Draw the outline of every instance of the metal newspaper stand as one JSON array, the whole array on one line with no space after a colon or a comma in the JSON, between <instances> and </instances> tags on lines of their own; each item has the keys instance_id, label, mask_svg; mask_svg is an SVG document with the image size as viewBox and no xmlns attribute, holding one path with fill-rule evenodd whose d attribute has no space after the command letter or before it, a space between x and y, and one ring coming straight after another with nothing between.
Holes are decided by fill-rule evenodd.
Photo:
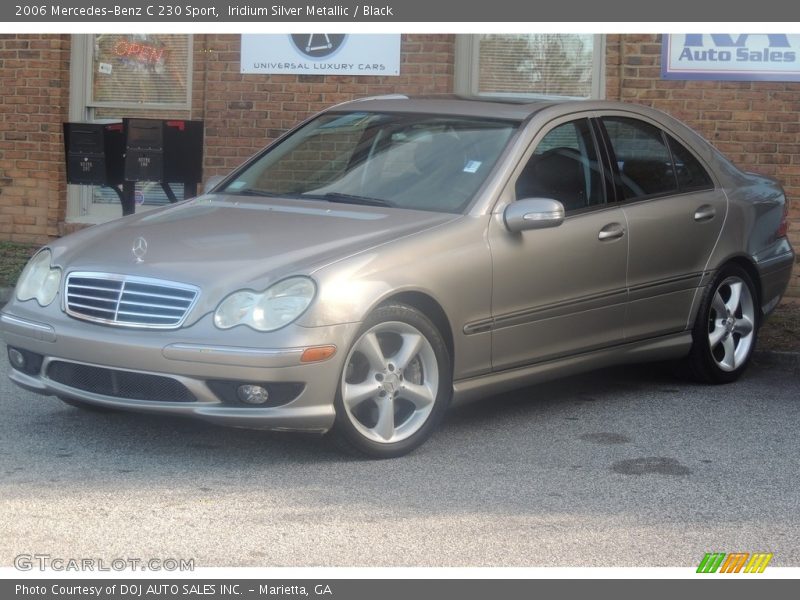
<instances>
[{"instance_id":1,"label":"metal newspaper stand","mask_svg":"<svg viewBox=\"0 0 800 600\"><path fill-rule=\"evenodd\" d=\"M169 184L178 183L184 186L184 199L195 196L202 176L203 121L127 118L115 123L64 123L64 135L67 182L71 184L106 186L114 190L120 200L123 215L134 214L136 205L136 182L158 182L170 203L179 201Z\"/></svg>"}]
</instances>

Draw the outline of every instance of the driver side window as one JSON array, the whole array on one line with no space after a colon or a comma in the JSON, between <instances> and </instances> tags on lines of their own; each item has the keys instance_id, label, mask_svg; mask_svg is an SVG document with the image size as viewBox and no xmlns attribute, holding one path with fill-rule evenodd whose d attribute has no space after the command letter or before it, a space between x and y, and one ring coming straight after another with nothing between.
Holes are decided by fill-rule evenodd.
<instances>
[{"instance_id":1,"label":"driver side window","mask_svg":"<svg viewBox=\"0 0 800 600\"><path fill-rule=\"evenodd\" d=\"M574 211L600 204L605 202L602 174L598 159L594 136L588 119L582 119L557 126L548 132L538 145L515 183L515 199L532 198L547 198L560 201L568 212Z\"/></svg>"}]
</instances>

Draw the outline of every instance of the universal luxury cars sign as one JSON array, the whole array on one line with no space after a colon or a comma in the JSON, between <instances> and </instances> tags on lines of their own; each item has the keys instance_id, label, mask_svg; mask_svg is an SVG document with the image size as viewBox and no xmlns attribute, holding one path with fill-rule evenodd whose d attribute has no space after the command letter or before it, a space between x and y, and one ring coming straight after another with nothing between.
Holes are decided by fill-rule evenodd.
<instances>
[{"instance_id":1,"label":"universal luxury cars sign","mask_svg":"<svg viewBox=\"0 0 800 600\"><path fill-rule=\"evenodd\" d=\"M677 34L665 35L662 47L662 78L667 79L691 79L757 81L800 81L800 34Z\"/></svg>"},{"instance_id":2,"label":"universal luxury cars sign","mask_svg":"<svg viewBox=\"0 0 800 600\"><path fill-rule=\"evenodd\" d=\"M350 35L326 33L286 34L243 34L241 42L241 72L269 74L341 75L392 76L400 75L400 34Z\"/></svg>"}]
</instances>

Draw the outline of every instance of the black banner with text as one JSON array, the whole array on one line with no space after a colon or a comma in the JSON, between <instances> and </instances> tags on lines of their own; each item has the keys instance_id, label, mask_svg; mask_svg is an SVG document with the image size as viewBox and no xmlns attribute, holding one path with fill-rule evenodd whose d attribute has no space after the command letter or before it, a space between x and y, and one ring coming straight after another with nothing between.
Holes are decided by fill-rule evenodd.
<instances>
[{"instance_id":1,"label":"black banner with text","mask_svg":"<svg viewBox=\"0 0 800 600\"><path fill-rule=\"evenodd\" d=\"M578 580L526 579L504 580L376 579L221 580L145 579L115 580L111 579L83 580L74 579L0 580L0 597L9 600L131 600L138 598L153 600L213 600L226 599L247 600L286 600L296 598L313 598L339 600L435 600L454 598L461 600L482 600L489 598L599 597L669 599L701 596L691 594L704 590L704 595L724 596L732 599L758 596L776 598L789 596L790 589L796 585L796 581L777 579L750 580L718 578L713 584L707 576L703 582L696 579L654 580Z\"/></svg>"},{"instance_id":2,"label":"black banner with text","mask_svg":"<svg viewBox=\"0 0 800 600\"><path fill-rule=\"evenodd\" d=\"M463 22L508 22L513 23L536 22L694 22L699 21L782 22L796 21L800 11L798 5L777 0L761 0L755 10L752 4L739 1L725 3L723 12L716 3L699 3L688 0L674 0L668 3L644 3L637 0L611 0L601 3L593 2L533 3L508 0L445 2L431 2L427 0L376 0L370 3L322 0L311 1L284 0L273 4L244 0L193 0L182 2L144 2L132 0L59 0L48 2L25 0L0 5L0 20L11 23L137 22L142 23L177 22L218 23L223 22L311 22L318 23L435 22L445 24Z\"/></svg>"}]
</instances>

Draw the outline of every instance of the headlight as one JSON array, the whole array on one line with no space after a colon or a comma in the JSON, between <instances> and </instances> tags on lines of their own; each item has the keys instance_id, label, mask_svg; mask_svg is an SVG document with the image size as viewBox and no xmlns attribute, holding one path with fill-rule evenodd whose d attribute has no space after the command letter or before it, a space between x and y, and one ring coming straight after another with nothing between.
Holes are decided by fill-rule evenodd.
<instances>
[{"instance_id":1,"label":"headlight","mask_svg":"<svg viewBox=\"0 0 800 600\"><path fill-rule=\"evenodd\" d=\"M238 325L247 325L259 331L274 331L296 320L310 304L315 294L315 284L310 278L297 276L286 279L275 284L262 293L258 293L247 290L238 291L227 297L218 307L214 316L215 325L222 329L228 329Z\"/></svg>"},{"instance_id":2,"label":"headlight","mask_svg":"<svg viewBox=\"0 0 800 600\"><path fill-rule=\"evenodd\" d=\"M61 280L61 269L51 266L52 253L48 250L42 250L33 257L28 263L21 274L16 287L16 298L21 301L35 299L43 307L49 305L55 298L58 292Z\"/></svg>"}]
</instances>

